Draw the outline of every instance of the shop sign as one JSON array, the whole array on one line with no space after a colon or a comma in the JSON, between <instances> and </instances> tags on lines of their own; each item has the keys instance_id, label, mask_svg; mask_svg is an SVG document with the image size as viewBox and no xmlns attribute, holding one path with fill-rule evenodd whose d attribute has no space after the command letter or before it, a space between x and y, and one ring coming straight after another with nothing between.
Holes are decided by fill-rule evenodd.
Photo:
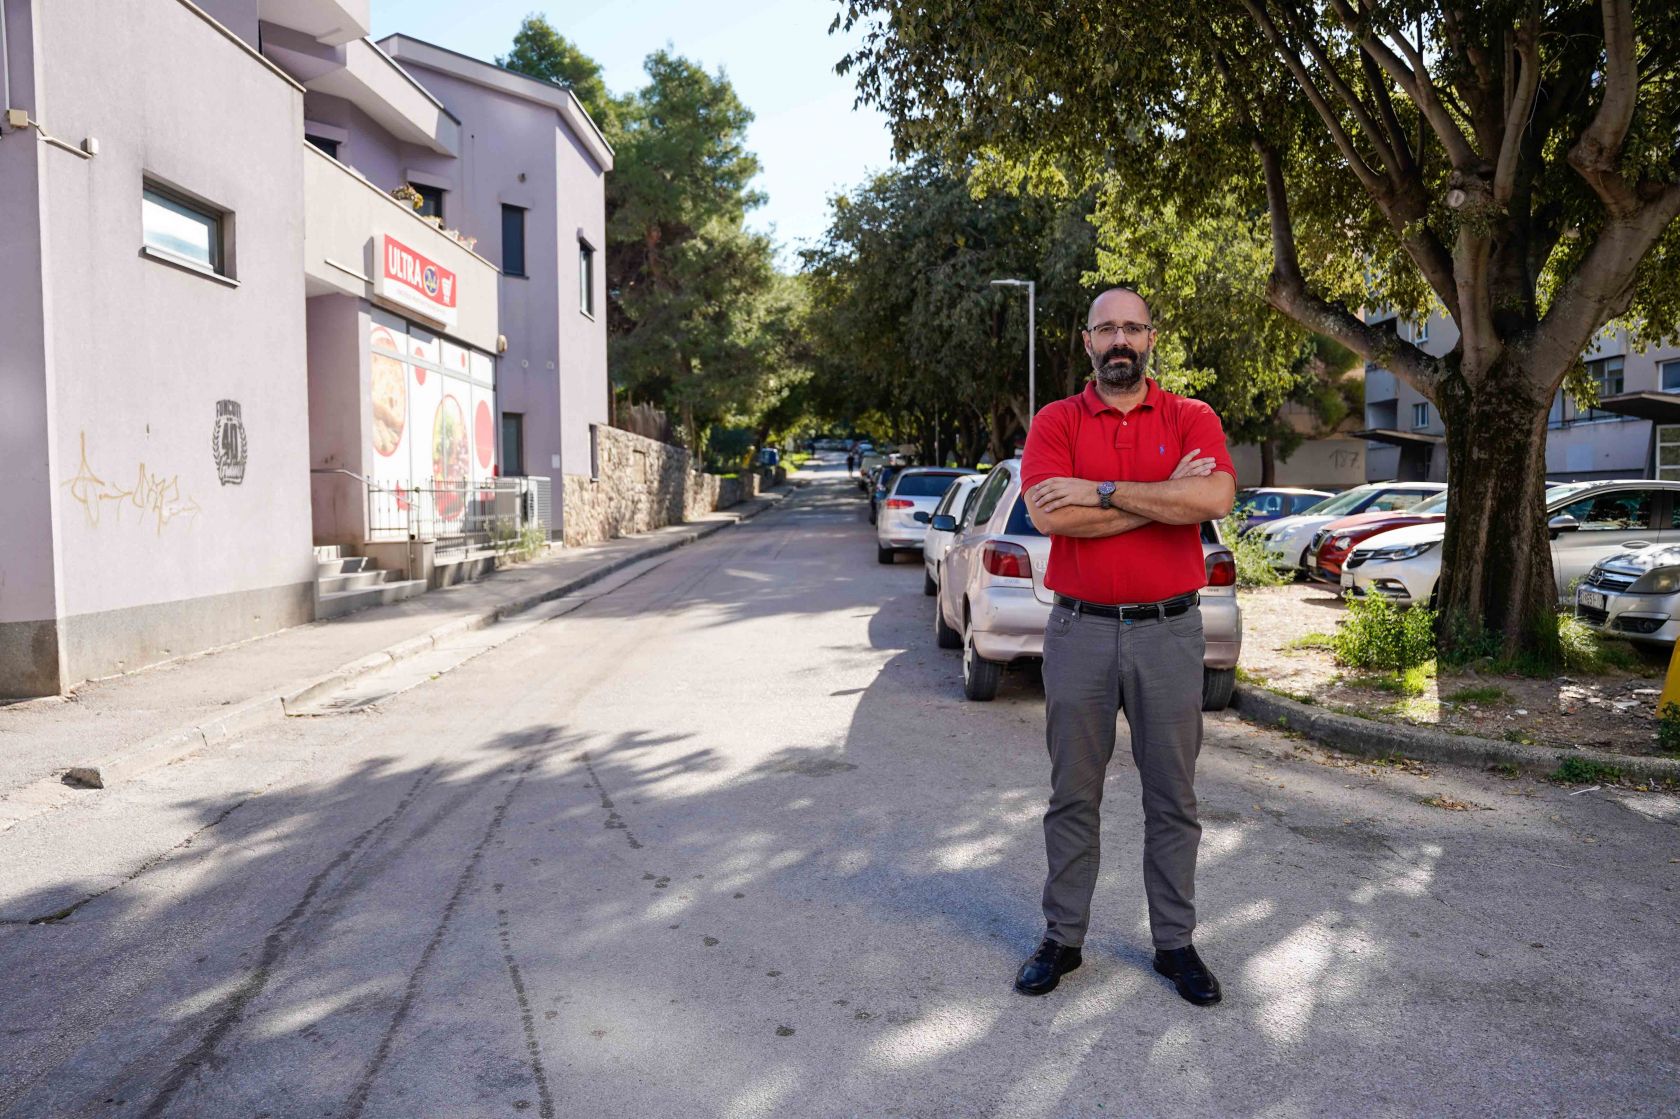
<instances>
[{"instance_id":1,"label":"shop sign","mask_svg":"<svg viewBox=\"0 0 1680 1119\"><path fill-rule=\"evenodd\" d=\"M376 271L375 293L383 299L419 313L429 319L445 325L454 325L457 320L458 287L456 274L426 257L390 235L383 235L380 266Z\"/></svg>"}]
</instances>

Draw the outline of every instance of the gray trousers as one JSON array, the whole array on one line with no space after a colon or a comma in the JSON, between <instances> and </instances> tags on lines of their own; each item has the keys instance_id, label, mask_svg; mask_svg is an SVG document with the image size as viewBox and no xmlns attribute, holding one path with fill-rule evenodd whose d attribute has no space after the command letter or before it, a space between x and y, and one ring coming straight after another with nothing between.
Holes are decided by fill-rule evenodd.
<instances>
[{"instance_id":1,"label":"gray trousers","mask_svg":"<svg viewBox=\"0 0 1680 1119\"><path fill-rule=\"evenodd\" d=\"M1049 869L1042 900L1048 938L1069 946L1083 945L1099 866L1100 812L1106 770L1116 742L1118 712L1123 709L1129 725L1133 757L1140 776L1144 814L1143 872L1153 944L1160 951L1189 945L1195 925L1194 878L1200 834L1193 780L1202 737L1201 700L1205 643L1199 607L1172 618L1124 622L1056 606L1046 626L1043 665L1052 792L1043 823Z\"/></svg>"}]
</instances>

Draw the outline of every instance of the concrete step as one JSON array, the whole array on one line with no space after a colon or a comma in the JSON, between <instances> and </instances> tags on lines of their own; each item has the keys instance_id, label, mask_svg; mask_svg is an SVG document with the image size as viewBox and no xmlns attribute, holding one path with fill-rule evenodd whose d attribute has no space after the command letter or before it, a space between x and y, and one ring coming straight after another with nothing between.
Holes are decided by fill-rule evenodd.
<instances>
[{"instance_id":1,"label":"concrete step","mask_svg":"<svg viewBox=\"0 0 1680 1119\"><path fill-rule=\"evenodd\" d=\"M360 572L372 569L369 560L365 557L352 556L321 560L317 560L317 579Z\"/></svg>"},{"instance_id":2,"label":"concrete step","mask_svg":"<svg viewBox=\"0 0 1680 1119\"><path fill-rule=\"evenodd\" d=\"M345 591L366 589L384 584L391 573L374 567L340 574L321 574L316 581L317 597Z\"/></svg>"},{"instance_id":3,"label":"concrete step","mask_svg":"<svg viewBox=\"0 0 1680 1119\"><path fill-rule=\"evenodd\" d=\"M342 616L360 610L401 601L426 592L425 580L400 580L354 590L347 590L318 595L316 605L316 619L320 620Z\"/></svg>"},{"instance_id":4,"label":"concrete step","mask_svg":"<svg viewBox=\"0 0 1680 1119\"><path fill-rule=\"evenodd\" d=\"M335 545L327 546L314 546L313 550L317 561L328 561L340 559L343 555L342 546Z\"/></svg>"}]
</instances>

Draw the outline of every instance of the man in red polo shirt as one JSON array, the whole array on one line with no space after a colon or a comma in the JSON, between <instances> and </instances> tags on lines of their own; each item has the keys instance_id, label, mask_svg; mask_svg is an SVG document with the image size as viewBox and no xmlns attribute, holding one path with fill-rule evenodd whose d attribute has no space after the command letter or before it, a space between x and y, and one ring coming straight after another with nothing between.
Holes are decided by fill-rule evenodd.
<instances>
[{"instance_id":1,"label":"man in red polo shirt","mask_svg":"<svg viewBox=\"0 0 1680 1119\"><path fill-rule=\"evenodd\" d=\"M1102 293L1091 305L1083 341L1096 375L1081 394L1048 405L1035 416L1022 461L1030 519L1053 542L1045 583L1056 595L1043 646L1052 793L1043 823L1049 868L1042 900L1047 935L1017 976L1016 988L1025 994L1047 994L1065 973L1079 966L1099 864L1100 812L1106 769L1115 745L1117 710L1126 712L1145 814L1144 875L1156 970L1171 979L1182 997L1200 1006L1219 1002L1221 988L1193 948L1195 869L1200 832L1192 778L1202 738L1201 697L1204 642L1197 592L1206 584L1199 524L1228 514L1235 496L1235 476L1219 419L1207 404L1163 391L1145 372L1157 337L1148 305L1136 292L1119 287Z\"/></svg>"}]
</instances>

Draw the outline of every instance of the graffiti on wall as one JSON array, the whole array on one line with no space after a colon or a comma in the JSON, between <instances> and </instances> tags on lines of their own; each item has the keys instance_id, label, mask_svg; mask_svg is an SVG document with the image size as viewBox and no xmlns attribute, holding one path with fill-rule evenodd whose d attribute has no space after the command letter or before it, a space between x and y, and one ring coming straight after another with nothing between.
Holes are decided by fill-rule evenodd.
<instances>
[{"instance_id":1,"label":"graffiti on wall","mask_svg":"<svg viewBox=\"0 0 1680 1119\"><path fill-rule=\"evenodd\" d=\"M248 452L248 437L243 423L241 406L237 401L221 400L217 402L212 437L212 452L220 483L225 486L241 484L245 474Z\"/></svg>"},{"instance_id":2,"label":"graffiti on wall","mask_svg":"<svg viewBox=\"0 0 1680 1119\"><path fill-rule=\"evenodd\" d=\"M134 483L130 486L105 481L95 472L89 462L86 433L82 432L80 440L80 463L76 475L62 483L74 501L82 507L90 527L99 528L106 509L110 507L114 519L120 524L124 508L133 508L141 523L153 522L159 536L166 526L178 520L195 518L203 511L196 501L183 495L178 475L166 475L149 471L143 462L136 467Z\"/></svg>"}]
</instances>

